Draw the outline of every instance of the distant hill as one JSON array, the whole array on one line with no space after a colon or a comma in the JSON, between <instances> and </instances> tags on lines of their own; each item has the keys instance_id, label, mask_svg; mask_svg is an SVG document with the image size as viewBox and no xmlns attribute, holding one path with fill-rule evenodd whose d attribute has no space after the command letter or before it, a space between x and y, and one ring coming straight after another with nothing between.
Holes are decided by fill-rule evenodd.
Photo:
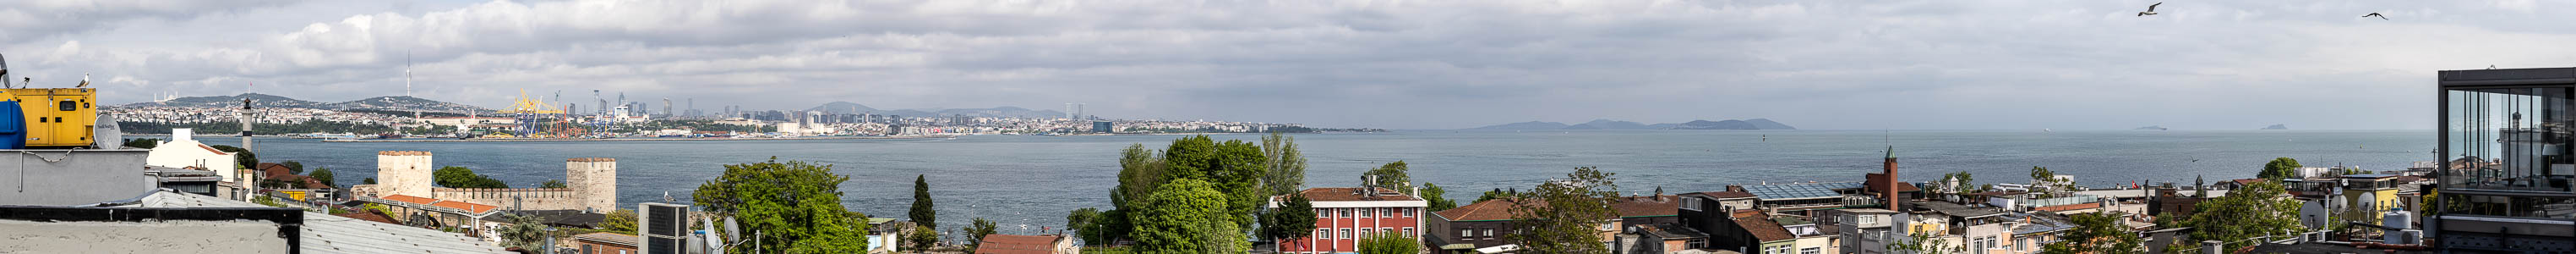
<instances>
[{"instance_id":1,"label":"distant hill","mask_svg":"<svg viewBox=\"0 0 2576 254\"><path fill-rule=\"evenodd\" d=\"M1585 123L1569 126L1563 129L1597 129L1620 130L1647 129L1653 129L1644 124L1634 122L1603 119L1597 119Z\"/></svg>"},{"instance_id":2,"label":"distant hill","mask_svg":"<svg viewBox=\"0 0 2576 254\"><path fill-rule=\"evenodd\" d=\"M460 113L473 112L489 112L493 110L473 106L426 99L408 96L384 96L336 103L321 104L320 108L325 109L346 111L351 110L370 110L397 111L420 110L426 112Z\"/></svg>"},{"instance_id":3,"label":"distant hill","mask_svg":"<svg viewBox=\"0 0 2576 254\"><path fill-rule=\"evenodd\" d=\"M1570 126L1566 124L1555 122L1532 121L1530 122L1511 123L1505 124L1488 126L1473 128L1469 128L1472 130L1549 130L1564 129Z\"/></svg>"},{"instance_id":4,"label":"distant hill","mask_svg":"<svg viewBox=\"0 0 2576 254\"><path fill-rule=\"evenodd\" d=\"M2274 124L2260 129L2263 130L2286 130L2290 129L2283 124Z\"/></svg>"},{"instance_id":5,"label":"distant hill","mask_svg":"<svg viewBox=\"0 0 2576 254\"><path fill-rule=\"evenodd\" d=\"M864 113L913 117L949 116L962 115L980 117L1050 118L1057 118L1066 116L1064 112L1052 110L1033 110L1024 108L1008 106L989 108L943 109L908 109L886 110L869 107L861 104L843 101L835 101L807 109L807 111L820 111L832 114L853 114Z\"/></svg>"},{"instance_id":6,"label":"distant hill","mask_svg":"<svg viewBox=\"0 0 2576 254\"><path fill-rule=\"evenodd\" d=\"M1696 120L1680 124L1670 129L1693 130L1793 130L1796 128L1766 119L1756 118L1757 119L1712 121L1700 120Z\"/></svg>"},{"instance_id":7,"label":"distant hill","mask_svg":"<svg viewBox=\"0 0 2576 254\"><path fill-rule=\"evenodd\" d=\"M185 97L165 101L134 103L122 105L128 107L148 107L152 106L171 107L211 107L226 108L239 107L242 100L246 98L254 100L253 104L258 107L279 108L318 108L322 103L294 99L280 96L255 93L247 93L238 95L216 96Z\"/></svg>"},{"instance_id":8,"label":"distant hill","mask_svg":"<svg viewBox=\"0 0 2576 254\"><path fill-rule=\"evenodd\" d=\"M387 96L332 103L323 103L301 100L280 96L255 93L246 93L241 95L184 97L165 101L133 103L123 105L119 107L177 107L222 108L240 107L240 101L246 98L253 100L254 106L268 108L301 108L346 111L407 111L417 109L426 112L457 113L480 112L490 112L491 110L473 106L405 96Z\"/></svg>"},{"instance_id":9,"label":"distant hill","mask_svg":"<svg viewBox=\"0 0 2576 254\"><path fill-rule=\"evenodd\" d=\"M880 111L880 110L863 105L855 103L843 101L836 101L814 107L806 111L818 111L825 112L829 114L846 114L869 113L875 113Z\"/></svg>"},{"instance_id":10,"label":"distant hill","mask_svg":"<svg viewBox=\"0 0 2576 254\"><path fill-rule=\"evenodd\" d=\"M2157 126L2146 126L2144 127L2140 127L2133 129L2136 130L2169 130L2168 128Z\"/></svg>"}]
</instances>

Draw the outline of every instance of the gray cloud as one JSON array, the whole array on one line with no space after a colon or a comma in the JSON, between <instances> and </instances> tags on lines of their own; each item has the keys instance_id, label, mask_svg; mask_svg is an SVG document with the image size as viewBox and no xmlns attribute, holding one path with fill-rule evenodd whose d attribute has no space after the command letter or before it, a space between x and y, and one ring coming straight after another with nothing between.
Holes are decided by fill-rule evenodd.
<instances>
[{"instance_id":1,"label":"gray cloud","mask_svg":"<svg viewBox=\"0 0 2576 254\"><path fill-rule=\"evenodd\" d=\"M883 108L1020 106L1041 109L1068 102L1090 103L1090 111L1113 117L1291 122L1349 127L1452 128L1528 120L1575 121L1604 118L1651 122L1763 117L1811 128L1997 129L2170 127L2244 130L2280 122L2304 129L2429 128L2426 89L2434 70L2564 66L2576 51L2555 45L2575 38L2556 26L2571 20L2538 12L2552 3L2525 1L2432 2L2171 2L2154 18L2130 15L2150 2L1904 1L1284 1L695 1L577 0L563 1L454 3L276 1L273 8L215 7L194 3L107 1L0 8L0 13L50 12L43 22L0 22L0 53L42 84L87 72L110 84L143 88L107 96L109 101L141 101L156 93L199 95L240 93L247 82L260 82L257 91L319 101L401 94L401 70L408 55L424 98L502 106L522 88L541 95L602 90L643 98L698 98L704 110L732 104L757 109L799 109L830 101L852 101ZM2370 11L2396 20L2357 17Z\"/></svg>"}]
</instances>

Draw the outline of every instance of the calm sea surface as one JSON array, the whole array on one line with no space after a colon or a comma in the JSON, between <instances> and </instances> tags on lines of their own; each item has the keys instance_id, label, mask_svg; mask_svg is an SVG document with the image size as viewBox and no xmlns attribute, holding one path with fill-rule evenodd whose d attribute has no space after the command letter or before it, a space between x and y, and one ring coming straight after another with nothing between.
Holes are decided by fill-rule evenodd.
<instances>
[{"instance_id":1,"label":"calm sea surface","mask_svg":"<svg viewBox=\"0 0 2576 254\"><path fill-rule=\"evenodd\" d=\"M2213 181L2251 177L2271 157L2293 157L2310 166L2355 165L2374 170L2399 170L2414 161L2430 161L2433 131L1835 131L1436 131L1359 134L1308 134L1295 136L1309 160L1308 187L1355 186L1359 172L1397 159L1409 162L1415 181L1443 185L1452 199L1472 199L1482 190L1531 186L1585 165L1615 173L1622 192L1641 193L1660 187L1673 193L1719 190L1725 185L1801 181L1859 181L1864 173L1877 172L1886 146L1895 145L1905 180L1926 182L1948 172L1969 171L1980 182L2026 182L2029 167L2042 165L2062 174L2074 174L2082 184L2102 186L2151 181L2177 181L2187 184L2199 175ZM620 201L629 204L662 200L665 194L685 204L695 186L722 173L721 165L764 161L771 157L835 165L835 172L852 177L842 188L848 208L881 217L902 217L910 204L913 176L927 174L943 225L952 228L978 217L1002 221L1005 234L1063 224L1065 212L1079 207L1108 207L1108 189L1115 185L1117 152L1126 145L1141 143L1157 149L1179 136L973 136L954 139L641 142L373 143L325 143L307 139L262 138L257 146L264 162L299 160L309 167L334 168L342 185L374 176L374 153L387 150L434 151L437 166L465 166L523 188L563 176L564 158L608 157L620 160ZM239 138L202 138L213 144L236 144ZM1241 134L1216 137L1257 141L1259 135Z\"/></svg>"}]
</instances>

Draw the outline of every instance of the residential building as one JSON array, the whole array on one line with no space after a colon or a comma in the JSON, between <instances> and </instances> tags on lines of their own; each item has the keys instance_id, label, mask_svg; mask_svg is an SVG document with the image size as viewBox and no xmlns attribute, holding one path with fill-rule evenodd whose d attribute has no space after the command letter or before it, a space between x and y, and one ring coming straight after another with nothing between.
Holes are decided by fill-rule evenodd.
<instances>
[{"instance_id":1,"label":"residential building","mask_svg":"<svg viewBox=\"0 0 2576 254\"><path fill-rule=\"evenodd\" d=\"M2576 101L2576 68L2454 70L2438 72L2436 152L2445 161L2436 174L2436 208L2444 209L2427 218L2428 238L2448 251L2493 252L2576 252L2576 157L2566 153L2576 141L2569 128L2576 128L2576 117L2567 114Z\"/></svg>"},{"instance_id":2,"label":"residential building","mask_svg":"<svg viewBox=\"0 0 2576 254\"><path fill-rule=\"evenodd\" d=\"M172 130L171 140L164 141L148 152L145 159L145 165L172 168L193 168L207 170L221 177L217 191L219 197L229 197L238 200L246 201L253 197L252 192L257 186L260 175L250 169L238 166L236 154L222 151L194 139L192 129L179 128Z\"/></svg>"},{"instance_id":3,"label":"residential building","mask_svg":"<svg viewBox=\"0 0 2576 254\"><path fill-rule=\"evenodd\" d=\"M993 234L984 236L981 240L974 253L979 254L1078 254L1080 250L1078 246L1074 245L1072 238L1061 235L1017 235Z\"/></svg>"},{"instance_id":4,"label":"residential building","mask_svg":"<svg viewBox=\"0 0 2576 254\"><path fill-rule=\"evenodd\" d=\"M637 254L639 236L609 232L597 232L573 236L575 254Z\"/></svg>"},{"instance_id":5,"label":"residential building","mask_svg":"<svg viewBox=\"0 0 2576 254\"><path fill-rule=\"evenodd\" d=\"M1707 246L1708 235L1691 228L1676 224L1647 224L1643 225L1630 226L1630 233L1623 235L1622 253L1678 253L1703 248Z\"/></svg>"},{"instance_id":6,"label":"residential building","mask_svg":"<svg viewBox=\"0 0 2576 254\"><path fill-rule=\"evenodd\" d=\"M1897 212L1885 209L1862 208L1860 209L1844 209L1831 211L1827 215L1836 218L1833 226L1837 227L1836 232L1840 234L1840 251L1835 253L1878 254L1890 253L1886 247L1894 239L1902 236L1891 233L1891 226L1896 224L1894 220Z\"/></svg>"},{"instance_id":7,"label":"residential building","mask_svg":"<svg viewBox=\"0 0 2576 254\"><path fill-rule=\"evenodd\" d=\"M1912 235L1921 234L1944 240L1972 253L1986 253L2007 249L2006 243L2013 242L2010 219L2005 217L2006 211L1990 207L1978 207L1953 203L1933 201L1916 201L1909 204L1908 211L1897 213L1896 233L1909 237L1896 242L1908 241Z\"/></svg>"},{"instance_id":8,"label":"residential building","mask_svg":"<svg viewBox=\"0 0 2576 254\"><path fill-rule=\"evenodd\" d=\"M1393 189L1370 186L1356 188L1311 188L1299 192L1309 199L1318 216L1316 224L1316 232L1306 237L1282 239L1275 245L1275 251L1283 253L1336 253L1356 250L1360 238L1374 233L1385 232L1396 232L1403 235L1421 236L1425 218L1426 201ZM1271 197L1270 208L1279 208L1288 196Z\"/></svg>"}]
</instances>

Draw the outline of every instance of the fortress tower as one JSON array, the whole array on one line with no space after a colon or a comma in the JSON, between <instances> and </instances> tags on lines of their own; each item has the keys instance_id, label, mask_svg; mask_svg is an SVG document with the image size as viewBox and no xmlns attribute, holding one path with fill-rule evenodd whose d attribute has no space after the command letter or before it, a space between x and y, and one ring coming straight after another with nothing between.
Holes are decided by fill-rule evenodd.
<instances>
[{"instance_id":1,"label":"fortress tower","mask_svg":"<svg viewBox=\"0 0 2576 254\"><path fill-rule=\"evenodd\" d=\"M617 210L617 167L615 158L573 158L566 161L566 183L579 199L575 202L583 209L593 212L605 213Z\"/></svg>"},{"instance_id":2,"label":"fortress tower","mask_svg":"<svg viewBox=\"0 0 2576 254\"><path fill-rule=\"evenodd\" d=\"M434 178L432 174L432 153L424 151L380 151L378 155L378 183L376 187L381 195L403 195L419 197L433 197Z\"/></svg>"}]
</instances>

